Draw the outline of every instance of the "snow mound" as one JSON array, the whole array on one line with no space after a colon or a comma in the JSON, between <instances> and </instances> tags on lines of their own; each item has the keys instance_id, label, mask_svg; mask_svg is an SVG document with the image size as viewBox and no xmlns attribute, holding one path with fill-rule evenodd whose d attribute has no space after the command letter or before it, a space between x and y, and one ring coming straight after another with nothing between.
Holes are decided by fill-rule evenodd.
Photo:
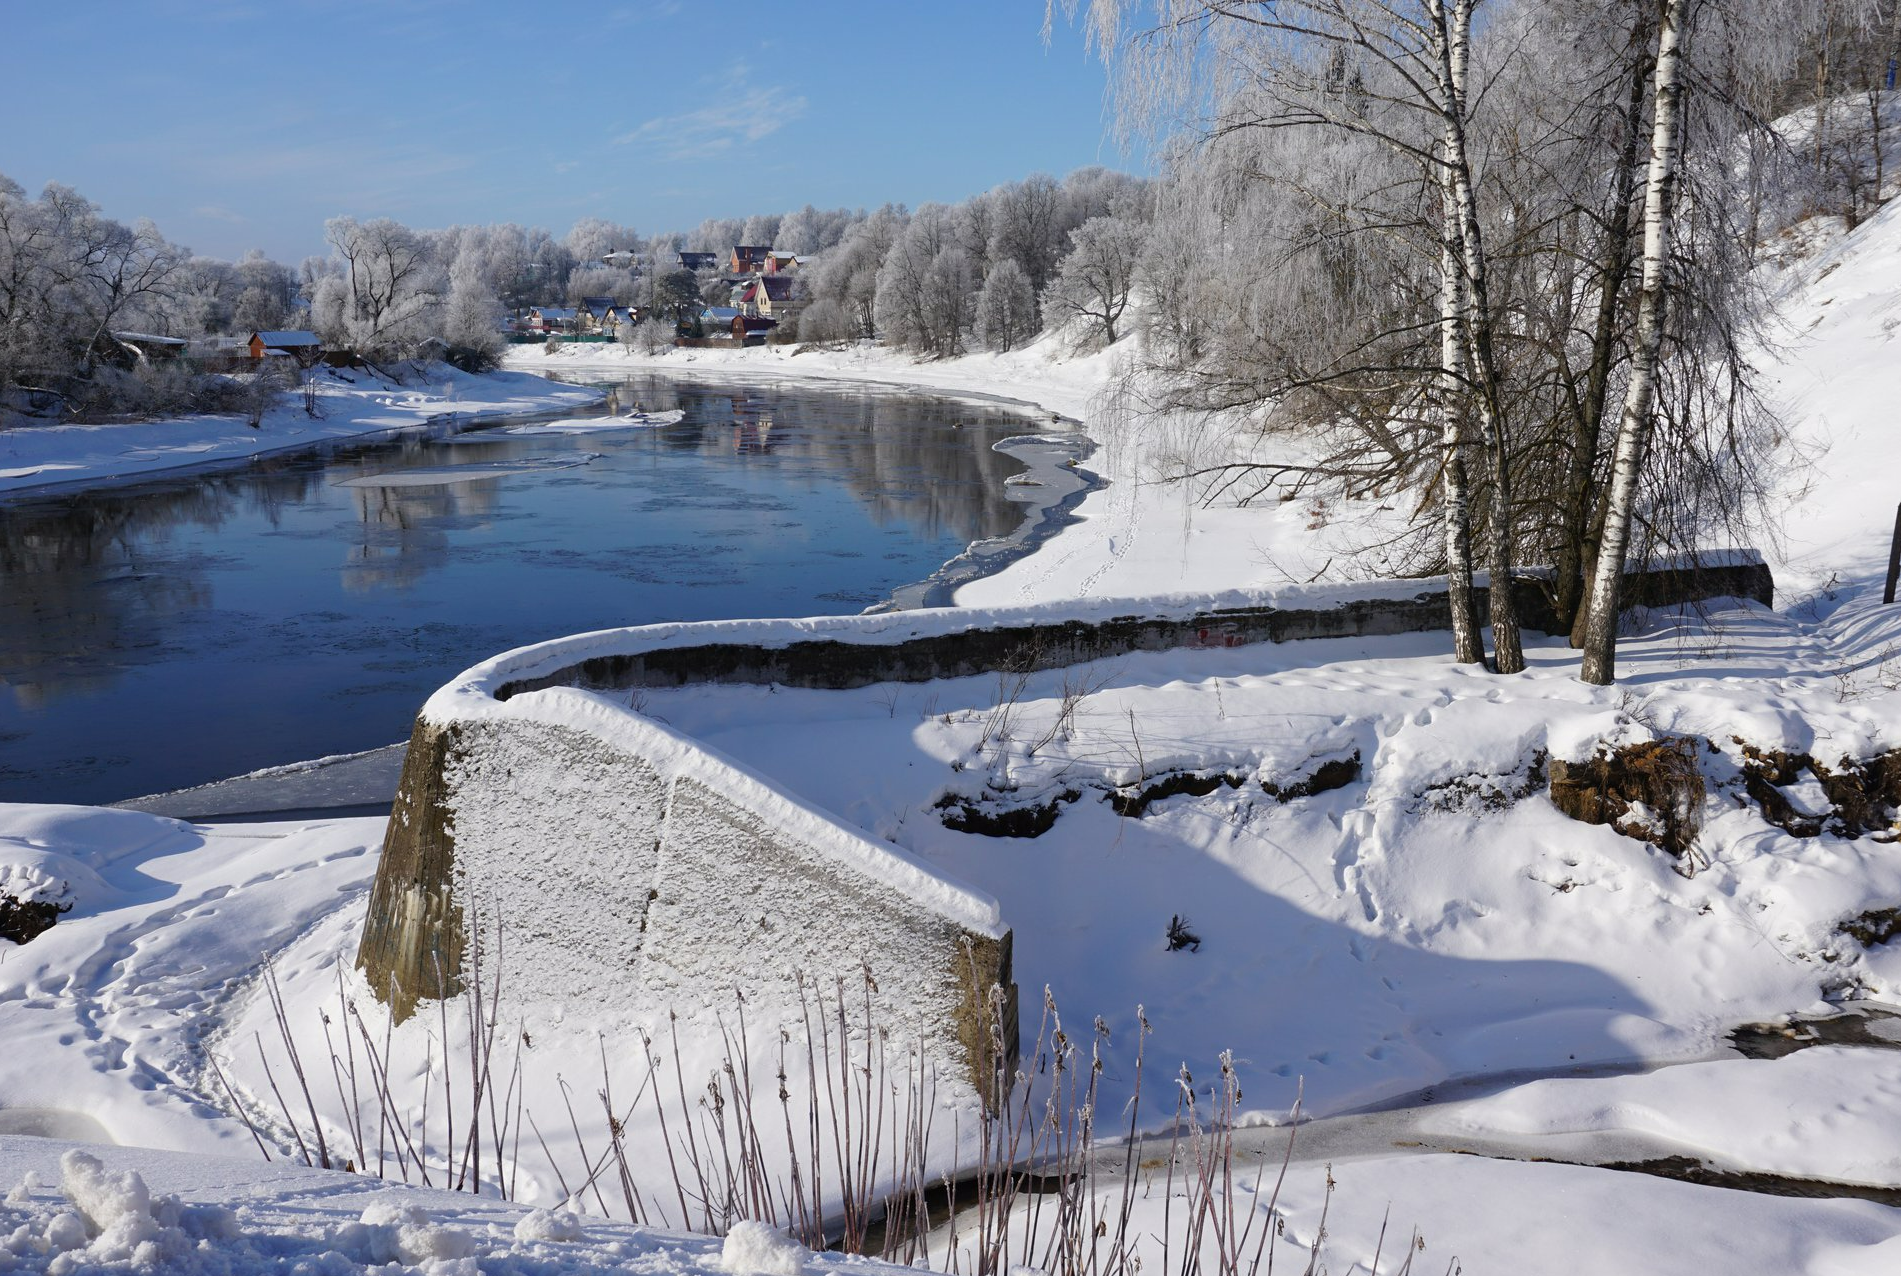
<instances>
[{"instance_id":1,"label":"snow mound","mask_svg":"<svg viewBox=\"0 0 1901 1276\"><path fill-rule=\"evenodd\" d=\"M463 1230L437 1224L426 1210L416 1205L385 1198L366 1206L359 1221L340 1230L335 1238L339 1248L361 1263L380 1264L396 1261L418 1264L434 1260L457 1260L472 1256L476 1249L475 1237Z\"/></svg>"},{"instance_id":2,"label":"snow mound","mask_svg":"<svg viewBox=\"0 0 1901 1276\"><path fill-rule=\"evenodd\" d=\"M585 1239L578 1217L570 1212L535 1209L522 1217L514 1226L513 1235L518 1242L576 1243Z\"/></svg>"},{"instance_id":3,"label":"snow mound","mask_svg":"<svg viewBox=\"0 0 1901 1276\"><path fill-rule=\"evenodd\" d=\"M801 1276L810 1252L789 1237L762 1223L743 1221L734 1225L726 1237L721 1257L722 1268L735 1276Z\"/></svg>"}]
</instances>

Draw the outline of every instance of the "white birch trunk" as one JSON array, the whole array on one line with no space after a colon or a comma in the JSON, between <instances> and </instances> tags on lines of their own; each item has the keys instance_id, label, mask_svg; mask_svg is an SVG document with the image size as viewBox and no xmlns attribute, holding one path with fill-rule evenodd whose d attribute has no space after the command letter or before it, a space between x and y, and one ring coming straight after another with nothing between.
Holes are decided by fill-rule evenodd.
<instances>
[{"instance_id":1,"label":"white birch trunk","mask_svg":"<svg viewBox=\"0 0 1901 1276\"><path fill-rule=\"evenodd\" d=\"M1666 279L1679 163L1683 49L1687 42L1687 0L1665 0L1654 79L1653 135L1644 209L1644 242L1636 334L1626 395L1620 420L1602 535L1590 593L1581 677L1587 683L1607 685L1614 681L1616 640L1620 609L1620 584L1626 560L1639 481L1654 427L1653 404L1668 296Z\"/></svg>"},{"instance_id":2,"label":"white birch trunk","mask_svg":"<svg viewBox=\"0 0 1901 1276\"><path fill-rule=\"evenodd\" d=\"M1443 0L1428 0L1438 35L1444 116L1445 173L1449 181L1464 276L1459 297L1467 363L1477 393L1475 399L1485 447L1492 466L1489 610L1497 672L1514 673L1524 670L1520 628L1511 585L1513 565L1512 490L1509 429L1505 419L1490 330L1488 271L1465 133L1466 93L1472 0L1453 0L1449 9Z\"/></svg>"},{"instance_id":3,"label":"white birch trunk","mask_svg":"<svg viewBox=\"0 0 1901 1276\"><path fill-rule=\"evenodd\" d=\"M1448 576L1448 600L1457 663L1483 663L1485 656L1473 591L1469 488L1467 469L1468 446L1465 434L1465 366L1460 328L1462 269L1456 247L1455 213L1449 173L1441 173L1442 233L1441 265L1442 277L1440 327L1441 363L1438 391L1442 433L1442 480L1445 551Z\"/></svg>"}]
</instances>

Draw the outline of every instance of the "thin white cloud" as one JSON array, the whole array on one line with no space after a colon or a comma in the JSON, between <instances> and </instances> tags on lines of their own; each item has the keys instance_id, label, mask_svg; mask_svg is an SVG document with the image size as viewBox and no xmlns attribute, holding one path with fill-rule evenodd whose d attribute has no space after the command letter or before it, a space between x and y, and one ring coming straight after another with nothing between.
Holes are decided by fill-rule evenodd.
<instances>
[{"instance_id":1,"label":"thin white cloud","mask_svg":"<svg viewBox=\"0 0 1901 1276\"><path fill-rule=\"evenodd\" d=\"M805 113L807 99L780 86L761 86L742 90L727 90L719 102L694 111L651 119L613 140L616 145L630 145L654 150L672 160L727 152L740 145L758 143Z\"/></svg>"}]
</instances>

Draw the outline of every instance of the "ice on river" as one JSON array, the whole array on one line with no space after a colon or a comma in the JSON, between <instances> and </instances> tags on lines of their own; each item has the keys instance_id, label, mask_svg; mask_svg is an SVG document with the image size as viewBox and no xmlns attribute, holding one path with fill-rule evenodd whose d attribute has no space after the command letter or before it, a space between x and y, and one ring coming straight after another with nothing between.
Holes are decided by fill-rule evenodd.
<instances>
[{"instance_id":1,"label":"ice on river","mask_svg":"<svg viewBox=\"0 0 1901 1276\"><path fill-rule=\"evenodd\" d=\"M683 409L648 413L637 412L626 415L571 419L542 423L532 423L506 427L496 433L519 436L580 435L662 427L677 424L686 417Z\"/></svg>"}]
</instances>

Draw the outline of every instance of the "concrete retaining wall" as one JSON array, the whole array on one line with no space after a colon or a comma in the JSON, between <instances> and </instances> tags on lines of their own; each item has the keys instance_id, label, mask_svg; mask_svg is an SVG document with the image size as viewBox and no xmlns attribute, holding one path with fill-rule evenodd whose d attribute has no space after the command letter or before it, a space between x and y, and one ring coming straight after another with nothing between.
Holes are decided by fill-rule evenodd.
<instances>
[{"instance_id":1,"label":"concrete retaining wall","mask_svg":"<svg viewBox=\"0 0 1901 1276\"><path fill-rule=\"evenodd\" d=\"M845 688L885 681L921 681L1009 668L1049 668L1136 651L1427 631L1446 626L1444 584L1418 581L1153 600L1076 602L997 610L946 609L798 620L708 622L602 631L520 649L478 665L432 696L415 723L357 962L399 1015L461 987L469 939L501 919L510 979L526 981L540 1002L599 1023L648 1023L669 1011L727 1004L735 986L755 998L805 975L822 983L876 976L895 1038L923 1041L946 1077L961 1072L983 1094L993 1059L986 990L1005 989L1003 1039L1013 1056L1017 1030L1010 935L996 902L800 800L719 754L597 693L707 681ZM1734 552L1695 568L1665 563L1633 576L1630 597L1652 608L1730 595L1770 603L1773 581L1757 555ZM1551 625L1543 582L1532 572L1516 584L1527 629Z\"/></svg>"},{"instance_id":2,"label":"concrete retaining wall","mask_svg":"<svg viewBox=\"0 0 1901 1276\"><path fill-rule=\"evenodd\" d=\"M878 984L877 1018L894 1043L921 1042L942 1079L967 1078L971 1091L985 1095L994 1058L988 995L993 984L1005 990L1003 1041L1016 1039L1011 937L994 901L811 807L692 741L590 693L560 687L500 700L460 683L431 699L414 728L357 959L373 987L403 1019L422 1001L457 993L472 970L468 945L499 923L505 998L523 997L540 1019L598 1024L611 1036L664 1028L668 1013L732 1012L735 989L762 1015L794 1007L800 975L829 992L839 979L856 994L868 972Z\"/></svg>"}]
</instances>

